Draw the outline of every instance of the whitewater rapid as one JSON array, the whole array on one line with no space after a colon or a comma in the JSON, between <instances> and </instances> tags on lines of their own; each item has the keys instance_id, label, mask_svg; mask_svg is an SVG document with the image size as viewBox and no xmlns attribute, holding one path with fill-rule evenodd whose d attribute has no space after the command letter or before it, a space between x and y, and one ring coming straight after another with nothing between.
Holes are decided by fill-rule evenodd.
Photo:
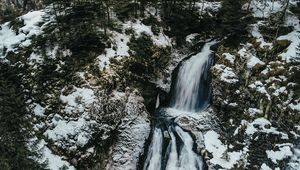
<instances>
[{"instance_id":1,"label":"whitewater rapid","mask_svg":"<svg viewBox=\"0 0 300 170\"><path fill-rule=\"evenodd\" d=\"M152 140L148 150L147 156L143 170L203 170L203 164L202 157L193 150L194 143L193 139L189 133L185 131L178 125L169 121L166 121L165 125L156 125L153 131ZM212 61L212 52L209 48L216 42L210 42L205 44L200 53L192 56L187 60L183 62L179 69L173 94L171 101L171 108L177 112L185 111L192 112L198 112L208 105L211 93L210 89L208 72Z\"/></svg>"}]
</instances>

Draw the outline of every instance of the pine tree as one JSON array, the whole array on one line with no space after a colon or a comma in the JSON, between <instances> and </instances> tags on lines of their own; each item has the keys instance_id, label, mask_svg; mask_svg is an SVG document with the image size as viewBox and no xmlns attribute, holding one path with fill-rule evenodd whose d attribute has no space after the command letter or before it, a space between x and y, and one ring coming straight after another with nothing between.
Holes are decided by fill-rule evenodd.
<instances>
[{"instance_id":1,"label":"pine tree","mask_svg":"<svg viewBox=\"0 0 300 170\"><path fill-rule=\"evenodd\" d=\"M221 14L221 35L223 36L227 36L229 41L236 40L240 40L240 37L246 34L246 24L242 21L243 13L242 8L242 4L240 0L223 0L222 3L222 7L220 12Z\"/></svg>"},{"instance_id":2,"label":"pine tree","mask_svg":"<svg viewBox=\"0 0 300 170\"><path fill-rule=\"evenodd\" d=\"M30 121L27 117L28 114L24 100L24 96L20 87L20 82L17 76L14 72L12 68L6 64L0 63L0 154L0 169L4 170L17 169L22 169L26 170L35 169L43 169L41 165L40 165L32 159L30 157L39 155L34 151L30 151L28 148L28 143L31 136L31 126Z\"/></svg>"}]
</instances>

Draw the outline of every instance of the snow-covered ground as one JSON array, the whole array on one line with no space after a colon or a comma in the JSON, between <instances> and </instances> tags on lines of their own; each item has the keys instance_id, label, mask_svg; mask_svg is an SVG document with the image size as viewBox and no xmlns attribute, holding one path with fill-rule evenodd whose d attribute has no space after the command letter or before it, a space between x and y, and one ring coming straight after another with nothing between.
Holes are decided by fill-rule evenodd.
<instances>
[{"instance_id":1,"label":"snow-covered ground","mask_svg":"<svg viewBox=\"0 0 300 170\"><path fill-rule=\"evenodd\" d=\"M236 152L228 152L228 146L227 146L221 142L221 141L219 138L219 134L214 131L209 131L205 133L204 138L205 143L205 147L211 154L212 152L213 158L209 160L212 164L219 165L226 169L230 169L234 168L234 165L238 163L238 161L245 158L247 154L248 150L247 148L244 148L244 150Z\"/></svg>"},{"instance_id":2,"label":"snow-covered ground","mask_svg":"<svg viewBox=\"0 0 300 170\"><path fill-rule=\"evenodd\" d=\"M300 57L296 54L298 45L299 47L300 41L300 21L296 16L292 15L288 15L288 16L286 19L286 25L289 26L293 26L294 28L294 30L290 33L286 35L281 36L276 39L281 40L289 40L291 43L287 49L286 51L281 54L282 58L288 62L294 59L300 60Z\"/></svg>"},{"instance_id":3,"label":"snow-covered ground","mask_svg":"<svg viewBox=\"0 0 300 170\"><path fill-rule=\"evenodd\" d=\"M63 168L68 168L68 170L75 170L75 167L73 166L62 157L55 154L49 149L48 144L44 139L40 140L39 140L35 137L29 140L28 146L30 150L37 151L39 152L39 156L35 155L31 156L32 159L42 164L45 164L47 169L52 170L60 170Z\"/></svg>"},{"instance_id":4,"label":"snow-covered ground","mask_svg":"<svg viewBox=\"0 0 300 170\"><path fill-rule=\"evenodd\" d=\"M253 12L253 16L255 17L266 18L270 16L272 14L280 11L283 10L284 6L284 4L282 1L278 0L251 0L250 3L250 7L248 2L242 8L246 10L249 6L249 9Z\"/></svg>"},{"instance_id":5,"label":"snow-covered ground","mask_svg":"<svg viewBox=\"0 0 300 170\"><path fill-rule=\"evenodd\" d=\"M121 33L114 31L110 31L111 36L111 40L113 44L112 47L105 49L105 54L102 54L97 58L99 62L99 66L100 70L102 70L109 67L110 61L111 58L120 59L123 57L129 57L129 49L128 44L130 40L131 36L131 34L127 35L125 32L130 29L134 31L134 36L138 36L137 37L141 35L141 33L145 33L150 36L152 40L155 45L164 47L173 45L172 44L172 40L167 36L160 30L160 32L158 35L154 35L154 34L151 29L151 26L147 26L142 23L141 20L136 20L135 22L131 21L128 21L124 23L121 22L119 23L122 27L122 33Z\"/></svg>"},{"instance_id":6,"label":"snow-covered ground","mask_svg":"<svg viewBox=\"0 0 300 170\"><path fill-rule=\"evenodd\" d=\"M279 55L283 58L282 59L288 62L295 59L299 60L299 58L297 58L296 52L297 47L300 43L300 38L299 40L300 32L300 22L298 18L288 10L287 11L287 12L284 25L287 26L291 26L293 27L293 31L286 35L283 35L277 38L277 40L287 40L291 42L291 43L287 49L281 54ZM251 2L250 9L251 10L254 17L264 18L268 18L272 14L276 13L283 10L285 7L285 1L275 0L269 0L263 1L257 0L253 0L249 2ZM261 20L254 24L252 24L251 35L257 39L256 41L261 43L260 46L262 48L272 49L273 45L271 42L266 42L263 37L259 30L259 26L264 26L267 22L267 20ZM297 1L290 1L290 6L295 5ZM245 9L247 8L249 4L247 3L242 7Z\"/></svg>"},{"instance_id":7,"label":"snow-covered ground","mask_svg":"<svg viewBox=\"0 0 300 170\"><path fill-rule=\"evenodd\" d=\"M42 139L38 145L42 151L42 158L39 160L37 160L41 163L47 162L47 166L45 166L51 170L60 170L62 168L68 168L68 170L75 170L74 166L71 166L70 163L64 160L63 159L63 158L54 154L53 153L46 145L48 144L43 140Z\"/></svg>"},{"instance_id":8,"label":"snow-covered ground","mask_svg":"<svg viewBox=\"0 0 300 170\"><path fill-rule=\"evenodd\" d=\"M264 25L263 23L265 22L262 21L257 22L256 24L252 24L252 27L251 32L252 36L256 38L256 41L261 43L260 46L260 48L263 48L272 49L273 45L274 44L265 41L262 35L259 31L259 26Z\"/></svg>"},{"instance_id":9,"label":"snow-covered ground","mask_svg":"<svg viewBox=\"0 0 300 170\"><path fill-rule=\"evenodd\" d=\"M20 28L15 28L18 30L16 31L12 28L15 27L12 23L13 22L7 22L1 25L0 26L1 27L0 32L0 59L3 59L9 51L16 51L16 49L24 47L27 47L31 45L31 37L39 35L43 33L43 29L48 23L52 22L52 18L46 14L48 9L45 9L44 10L34 11L29 12L15 19L22 24Z\"/></svg>"},{"instance_id":10,"label":"snow-covered ground","mask_svg":"<svg viewBox=\"0 0 300 170\"><path fill-rule=\"evenodd\" d=\"M213 69L217 71L220 76L221 81L228 83L235 83L239 81L237 76L233 71L233 69L222 64L215 64L217 65L213 66Z\"/></svg>"},{"instance_id":11,"label":"snow-covered ground","mask_svg":"<svg viewBox=\"0 0 300 170\"><path fill-rule=\"evenodd\" d=\"M211 16L213 15L212 12L217 12L221 7L221 2L213 2L202 0L200 2L196 2L195 5L195 6L198 10L199 11L199 15L203 14L207 14Z\"/></svg>"},{"instance_id":12,"label":"snow-covered ground","mask_svg":"<svg viewBox=\"0 0 300 170\"><path fill-rule=\"evenodd\" d=\"M46 141L51 141L56 146L73 151L86 145L91 138L91 125L89 110L96 101L95 89L88 87L74 87L70 93L66 94L62 91L58 98L62 112L45 115L48 107L42 104L34 103L30 105L34 118L45 120L34 126L36 131L43 130L44 139L40 139L39 146L42 151L43 157L40 162L48 160L47 165L49 169L57 170L65 165L71 169L76 169L61 156L56 155ZM135 102L143 100L132 94L129 98L124 112L128 113L120 124L120 140L115 144L108 168L113 167L117 169L135 169L140 154L144 151L143 145L150 132L150 123L145 112L138 112L144 107ZM253 45L249 43L245 44L235 53L227 52L220 57L230 64L216 64L213 68L219 75L222 82L233 84L238 84L240 75L235 72L235 62L241 58L246 60L245 69L251 70L258 66L266 66L260 74L266 75L275 70L286 69L285 67L272 67L272 65L284 65L284 62L294 59L296 55L296 48L300 43L300 30L299 19L292 15L289 10L285 24L287 26L293 26L294 30L288 34L278 37L277 40L288 40L292 43L281 55L283 62L277 61L271 64L260 58L253 49ZM47 16L46 10L31 11L17 19L25 23L15 31L11 26L11 22L3 23L0 30L0 59L5 59L7 52L12 51L17 52L18 48L27 47L31 45L33 37L43 34L43 29L51 20L51 16ZM100 69L109 68L111 58L119 59L130 56L128 44L132 35L125 34L125 30L132 29L135 36L139 36L143 33L149 34L155 45L163 47L172 46L172 39L161 32L155 36L150 27L145 25L139 20L121 23L122 32L108 30L112 44L110 48L105 49L105 53L97 57L98 64ZM225 169L231 169L240 161L246 161L248 154L248 147L246 146L237 151L228 151L233 146L221 141L221 136L217 131L209 130L204 133L205 148L212 154L211 164L219 165ZM279 135L282 140L290 139L288 134L272 126L271 122L263 117L264 109L254 106L244 109L254 120L242 120L239 127L235 131L235 135L244 130L247 138L253 138L254 134L259 133ZM202 126L202 122L209 123L210 113L206 112L201 113L194 113L184 112L168 108L165 112L186 130L208 130L211 126ZM288 78L275 76L264 80L256 80L249 83L245 88L259 93L264 96L270 101L275 96L288 95L289 86L274 86L273 80L283 82ZM289 143L275 144L274 150L266 150L267 158L274 163L278 163L282 159L291 159L288 165L295 169L300 169L300 150L296 145ZM252 0L250 6L253 16L264 19L284 8L279 1L265 0ZM259 21L252 25L251 34L260 43L260 48L272 49L273 44L264 40L258 26L264 25L265 21ZM221 6L220 2L201 1L196 3L196 7L206 12L217 12ZM166 72L170 75L179 62L188 55L175 51L172 57L172 62ZM30 66L43 63L43 59L41 55L33 51L28 59ZM169 92L171 75L166 83L160 78L156 83L165 90ZM56 57L59 46L46 50L47 56ZM290 103L285 104L294 111L300 111L300 103ZM226 99L224 102L233 107L241 107L235 102L230 103ZM191 43L196 34L192 34L186 38L187 42ZM272 169L265 163L261 165L261 169ZM115 98L124 98L126 93L120 93ZM84 79L85 71L77 73ZM245 4L243 8L247 8L249 4ZM241 92L236 90L237 95ZM66 51L66 55L71 52Z\"/></svg>"}]
</instances>

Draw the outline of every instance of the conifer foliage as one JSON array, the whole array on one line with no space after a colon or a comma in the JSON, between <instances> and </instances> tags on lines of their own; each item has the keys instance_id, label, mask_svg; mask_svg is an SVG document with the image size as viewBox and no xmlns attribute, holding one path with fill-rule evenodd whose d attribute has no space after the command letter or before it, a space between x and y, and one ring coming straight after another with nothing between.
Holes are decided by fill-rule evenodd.
<instances>
[{"instance_id":1,"label":"conifer foliage","mask_svg":"<svg viewBox=\"0 0 300 170\"><path fill-rule=\"evenodd\" d=\"M24 99L24 95L22 91L18 77L15 73L11 66L2 63L0 66L0 118L0 170L21 169L25 170L36 169L44 169L32 159L29 158L34 155L34 156L39 155L33 151L30 151L27 145L31 136L31 128L30 121L27 116L28 116Z\"/></svg>"},{"instance_id":2,"label":"conifer foliage","mask_svg":"<svg viewBox=\"0 0 300 170\"><path fill-rule=\"evenodd\" d=\"M246 34L246 26L245 22L242 21L243 14L242 7L242 2L239 0L223 0L222 3L222 7L220 12L221 18L221 36L227 36L229 41L240 40L240 38Z\"/></svg>"}]
</instances>

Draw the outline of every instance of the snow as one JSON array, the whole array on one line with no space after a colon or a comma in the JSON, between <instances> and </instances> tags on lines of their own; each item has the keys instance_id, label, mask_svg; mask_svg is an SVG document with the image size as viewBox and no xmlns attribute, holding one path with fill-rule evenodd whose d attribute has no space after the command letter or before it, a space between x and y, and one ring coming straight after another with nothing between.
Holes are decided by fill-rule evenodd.
<instances>
[{"instance_id":1,"label":"snow","mask_svg":"<svg viewBox=\"0 0 300 170\"><path fill-rule=\"evenodd\" d=\"M259 31L259 26L262 25L263 25L263 21L259 21L257 24L253 24L252 27L251 32L252 36L256 38L256 41L261 43L260 46L260 48L266 48L271 49L273 47L272 43L265 42L265 41L262 35Z\"/></svg>"},{"instance_id":2,"label":"snow","mask_svg":"<svg viewBox=\"0 0 300 170\"><path fill-rule=\"evenodd\" d=\"M60 94L60 100L66 104L64 111L68 114L76 116L74 115L80 114L76 118L68 117L63 117L56 113L50 121L49 128L43 134L49 139L53 141L65 148L64 144L68 142L68 145L84 146L88 141L91 137L90 135L91 129L90 131L89 125L90 123L86 120L89 120L89 116L87 110L95 102L95 98L94 91L85 87L81 88L74 87L72 93L66 95Z\"/></svg>"},{"instance_id":3,"label":"snow","mask_svg":"<svg viewBox=\"0 0 300 170\"><path fill-rule=\"evenodd\" d=\"M287 94L286 87L280 87L278 90L277 88L273 94L274 96L278 96L283 93Z\"/></svg>"},{"instance_id":4,"label":"snow","mask_svg":"<svg viewBox=\"0 0 300 170\"><path fill-rule=\"evenodd\" d=\"M119 23L121 24L123 28L123 32L121 33L114 31L110 31L111 36L110 36L112 43L113 41L113 46L109 48L105 49L105 54L102 54L99 56L97 58L99 62L99 69L102 70L107 67L110 63L110 59L112 58L121 59L122 57L126 57L130 56L128 50L129 52L128 42L130 41L131 35L126 35L125 32L126 29L133 29L135 35L140 37L141 33L144 33L149 34L152 40L155 45L164 47L172 45L171 42L172 42L170 38L161 32L160 31L159 35L154 35L154 34L151 29L151 26L147 26L143 24L140 20L136 20L136 22L129 21L124 23Z\"/></svg>"},{"instance_id":5,"label":"snow","mask_svg":"<svg viewBox=\"0 0 300 170\"><path fill-rule=\"evenodd\" d=\"M46 52L48 57L53 58L51 59L55 59L57 55L59 48L59 46L57 45L55 46L53 47L55 48L48 48ZM71 54L70 50L65 50L64 52L63 50L63 55L64 57Z\"/></svg>"},{"instance_id":6,"label":"snow","mask_svg":"<svg viewBox=\"0 0 300 170\"><path fill-rule=\"evenodd\" d=\"M295 26L294 27L294 31L286 35L281 36L276 39L281 40L289 40L291 43L287 49L287 51L280 54L281 57L288 62L294 59L300 59L299 56L297 58L297 48L300 43L300 38L299 40L300 32L300 28L299 19L295 16L288 16L286 22L287 20L287 25Z\"/></svg>"},{"instance_id":7,"label":"snow","mask_svg":"<svg viewBox=\"0 0 300 170\"><path fill-rule=\"evenodd\" d=\"M254 17L266 18L270 16L273 12L274 13L281 11L283 8L283 6L280 1L268 0L260 1L262 0L252 0L250 6L250 8L252 12ZM243 7L243 9L247 9L247 8L249 4L250 3L246 3Z\"/></svg>"},{"instance_id":8,"label":"snow","mask_svg":"<svg viewBox=\"0 0 300 170\"><path fill-rule=\"evenodd\" d=\"M105 54L103 54L97 57L99 61L99 66L100 70L103 70L106 66L110 64L110 58L114 58L115 56L118 60L119 59L123 57L128 57L129 55L128 50L129 52L129 48L127 44L129 42L130 38L130 37L125 34L116 32L117 31L112 31L111 34L111 41L113 42L113 46L109 48L105 49Z\"/></svg>"},{"instance_id":9,"label":"snow","mask_svg":"<svg viewBox=\"0 0 300 170\"><path fill-rule=\"evenodd\" d=\"M0 31L0 51L2 53L6 47L7 49L7 51L12 51L16 44L18 44L22 43L20 42L25 40L26 36L25 34L20 34L16 35L14 31L9 28L9 23L5 23L5 24L1 26L2 28Z\"/></svg>"},{"instance_id":10,"label":"snow","mask_svg":"<svg viewBox=\"0 0 300 170\"><path fill-rule=\"evenodd\" d=\"M34 104L35 106L33 110L33 113L37 116L46 116L44 115L45 111L45 108L43 107L39 104Z\"/></svg>"},{"instance_id":11,"label":"snow","mask_svg":"<svg viewBox=\"0 0 300 170\"><path fill-rule=\"evenodd\" d=\"M253 45L249 43L247 43L247 44L242 47L244 48L241 48L238 52L239 55L244 58L247 59L247 68L251 69L252 68L258 65L265 65L265 63L261 61L258 57L255 56L255 52L252 51Z\"/></svg>"},{"instance_id":12,"label":"snow","mask_svg":"<svg viewBox=\"0 0 300 170\"><path fill-rule=\"evenodd\" d=\"M191 35L186 36L186 42L191 43L193 43L194 39L201 34L197 33L192 33L194 34L189 34Z\"/></svg>"},{"instance_id":13,"label":"snow","mask_svg":"<svg viewBox=\"0 0 300 170\"><path fill-rule=\"evenodd\" d=\"M223 56L226 58L224 59L228 61L232 64L234 64L235 56L230 54L231 53L223 53Z\"/></svg>"},{"instance_id":14,"label":"snow","mask_svg":"<svg viewBox=\"0 0 300 170\"><path fill-rule=\"evenodd\" d=\"M66 96L62 94L60 96L61 101L66 104L65 110L67 113L71 113L76 111L83 112L85 107L88 106L90 106L94 101L95 103L95 97L94 92L92 89L84 88L86 87L80 88L75 87L75 91L72 93Z\"/></svg>"},{"instance_id":15,"label":"snow","mask_svg":"<svg viewBox=\"0 0 300 170\"><path fill-rule=\"evenodd\" d=\"M74 170L76 169L67 162L68 161L63 160L60 156L53 154L53 153L46 145L48 144L43 140L41 140L38 145L39 145L39 148L42 149L42 158L39 160L37 160L41 163L47 161L47 168L49 168L51 170L60 170L60 168L64 166L68 167L68 170Z\"/></svg>"},{"instance_id":16,"label":"snow","mask_svg":"<svg viewBox=\"0 0 300 170\"><path fill-rule=\"evenodd\" d=\"M293 150L293 154L291 158L289 163L288 164L289 169L293 169L297 170L295 169L300 169L300 150L299 146L297 147L293 146L295 147L291 150Z\"/></svg>"},{"instance_id":17,"label":"snow","mask_svg":"<svg viewBox=\"0 0 300 170\"><path fill-rule=\"evenodd\" d=\"M32 11L18 18L20 20L24 20L24 26L19 29L18 34L13 31L10 27L10 22L7 22L1 25L0 34L0 54L4 52L6 48L6 52L13 51L19 46L23 46L28 47L31 43L31 42L30 38L35 35L38 35L42 33L42 27L37 25L42 22L43 22L43 17L44 17L46 13L42 10L38 11ZM0 58L5 58L5 55L3 56L0 55Z\"/></svg>"},{"instance_id":18,"label":"snow","mask_svg":"<svg viewBox=\"0 0 300 170\"><path fill-rule=\"evenodd\" d=\"M128 22L124 24L125 29L132 28L138 36L142 34L140 33L146 33L150 36L153 41L153 43L157 45L158 46L167 47L165 46L169 46L173 45L170 43L172 42L170 38L164 34L162 33L162 29L159 34L160 35L154 35L154 34L151 29L151 26L147 26L143 24L140 20L138 20L135 22L128 21Z\"/></svg>"},{"instance_id":19,"label":"snow","mask_svg":"<svg viewBox=\"0 0 300 170\"><path fill-rule=\"evenodd\" d=\"M263 86L260 86L259 88L258 86L256 90L260 93L263 94L268 94L268 93L265 87Z\"/></svg>"},{"instance_id":20,"label":"snow","mask_svg":"<svg viewBox=\"0 0 300 170\"><path fill-rule=\"evenodd\" d=\"M296 104L291 104L293 103L289 104L289 107L293 110L300 111L300 103Z\"/></svg>"},{"instance_id":21,"label":"snow","mask_svg":"<svg viewBox=\"0 0 300 170\"><path fill-rule=\"evenodd\" d=\"M232 68L228 67L224 66L226 65L220 64L216 64L213 68L217 70L220 73L220 77L221 81L229 83L235 83L239 81L237 78L236 74L234 73Z\"/></svg>"},{"instance_id":22,"label":"snow","mask_svg":"<svg viewBox=\"0 0 300 170\"><path fill-rule=\"evenodd\" d=\"M202 14L206 13L210 15L211 17L212 15L212 14L208 12L212 11L215 12L219 11L219 10L221 7L221 2L211 2L203 0L201 2L197 2L195 3L195 7L198 8L199 12L200 15L202 10Z\"/></svg>"},{"instance_id":23,"label":"snow","mask_svg":"<svg viewBox=\"0 0 300 170\"><path fill-rule=\"evenodd\" d=\"M266 151L268 158L272 160L272 162L277 163L277 161L282 160L289 157L293 156L293 154L291 150L291 147L289 146L280 146L279 149L279 151L267 150Z\"/></svg>"},{"instance_id":24,"label":"snow","mask_svg":"<svg viewBox=\"0 0 300 170\"><path fill-rule=\"evenodd\" d=\"M282 80L275 77L269 77L266 81L266 83L277 82L282 82Z\"/></svg>"},{"instance_id":25,"label":"snow","mask_svg":"<svg viewBox=\"0 0 300 170\"><path fill-rule=\"evenodd\" d=\"M24 20L25 27L24 25L20 30L20 31L25 33L29 37L34 36L32 35L37 35L41 33L41 30L39 26L37 25L42 22L43 22L43 15L45 15L45 12L41 11L32 11L20 17L20 18Z\"/></svg>"},{"instance_id":26,"label":"snow","mask_svg":"<svg viewBox=\"0 0 300 170\"><path fill-rule=\"evenodd\" d=\"M255 108L249 108L248 111L251 116L254 116L258 114L262 114L264 112L262 110Z\"/></svg>"},{"instance_id":27,"label":"snow","mask_svg":"<svg viewBox=\"0 0 300 170\"><path fill-rule=\"evenodd\" d=\"M109 159L105 169L123 170L126 169L136 169L140 156L144 151L145 142L149 136L151 129L149 120L143 104L142 103L143 98L137 95L137 90L134 90L129 96L124 111L126 115L122 120L118 126L118 137L116 138L114 146L112 148L111 158ZM120 93L122 97L122 93Z\"/></svg>"},{"instance_id":28,"label":"snow","mask_svg":"<svg viewBox=\"0 0 300 170\"><path fill-rule=\"evenodd\" d=\"M43 60L42 56L37 54L33 52L34 53L31 53L28 59L29 60L29 64L32 65L36 64L37 63L41 64L43 61Z\"/></svg>"},{"instance_id":29,"label":"snow","mask_svg":"<svg viewBox=\"0 0 300 170\"><path fill-rule=\"evenodd\" d=\"M261 94L265 95L268 99L269 100L271 100L271 97L267 91L265 87L266 86L262 86L264 85L259 81L256 81L256 82L249 85L248 86L249 88L254 89Z\"/></svg>"},{"instance_id":30,"label":"snow","mask_svg":"<svg viewBox=\"0 0 300 170\"><path fill-rule=\"evenodd\" d=\"M257 132L270 133L280 135L282 135L282 139L288 139L288 135L282 132L277 131L277 129L271 126L272 124L267 119L263 118L257 118L251 123L246 122L248 121L243 120L241 124L247 127L245 132L246 132L247 135L251 136L255 133Z\"/></svg>"},{"instance_id":31,"label":"snow","mask_svg":"<svg viewBox=\"0 0 300 170\"><path fill-rule=\"evenodd\" d=\"M60 115L56 114L52 120L52 125L55 128L51 129L47 129L44 135L48 137L48 139L52 139L51 140L60 142L66 139L68 143L72 140L68 138L71 136L75 136L74 141L78 146L83 146L87 143L90 138L91 137L89 133L88 133L90 130L88 126L89 123L86 120L87 115L85 114L81 115L77 120L68 121L63 119Z\"/></svg>"},{"instance_id":32,"label":"snow","mask_svg":"<svg viewBox=\"0 0 300 170\"><path fill-rule=\"evenodd\" d=\"M260 65L265 65L265 63L260 60L260 59L255 56L251 56L249 60L248 58L247 66L248 68L252 68L259 64Z\"/></svg>"},{"instance_id":33,"label":"snow","mask_svg":"<svg viewBox=\"0 0 300 170\"><path fill-rule=\"evenodd\" d=\"M234 103L230 103L227 105L234 107L236 107L238 105L235 101Z\"/></svg>"},{"instance_id":34,"label":"snow","mask_svg":"<svg viewBox=\"0 0 300 170\"><path fill-rule=\"evenodd\" d=\"M164 112L160 114L165 114L164 117L168 117L172 118L177 117L181 117L185 116L192 117L198 120L202 119L202 117L208 116L209 113L207 112L201 112L201 114L200 114L196 112L192 112L181 110L180 110L173 108L164 108Z\"/></svg>"},{"instance_id":35,"label":"snow","mask_svg":"<svg viewBox=\"0 0 300 170\"><path fill-rule=\"evenodd\" d=\"M255 84L257 86L263 86L263 83L260 81L255 81L254 85Z\"/></svg>"},{"instance_id":36,"label":"snow","mask_svg":"<svg viewBox=\"0 0 300 170\"><path fill-rule=\"evenodd\" d=\"M268 67L266 68L261 72L263 75L267 75L271 69Z\"/></svg>"},{"instance_id":37,"label":"snow","mask_svg":"<svg viewBox=\"0 0 300 170\"><path fill-rule=\"evenodd\" d=\"M226 145L223 144L219 139L219 134L218 134L214 131L210 130L212 131L208 131L204 136L205 147L209 153L210 152L213 156L213 158L209 160L212 164L216 164L221 166L226 169L230 169L233 168L234 164L235 164L241 159L243 154L245 154L244 151L234 152L228 152L227 149Z\"/></svg>"},{"instance_id":38,"label":"snow","mask_svg":"<svg viewBox=\"0 0 300 170\"><path fill-rule=\"evenodd\" d=\"M273 170L271 168L264 163L263 163L261 167L261 170Z\"/></svg>"}]
</instances>

